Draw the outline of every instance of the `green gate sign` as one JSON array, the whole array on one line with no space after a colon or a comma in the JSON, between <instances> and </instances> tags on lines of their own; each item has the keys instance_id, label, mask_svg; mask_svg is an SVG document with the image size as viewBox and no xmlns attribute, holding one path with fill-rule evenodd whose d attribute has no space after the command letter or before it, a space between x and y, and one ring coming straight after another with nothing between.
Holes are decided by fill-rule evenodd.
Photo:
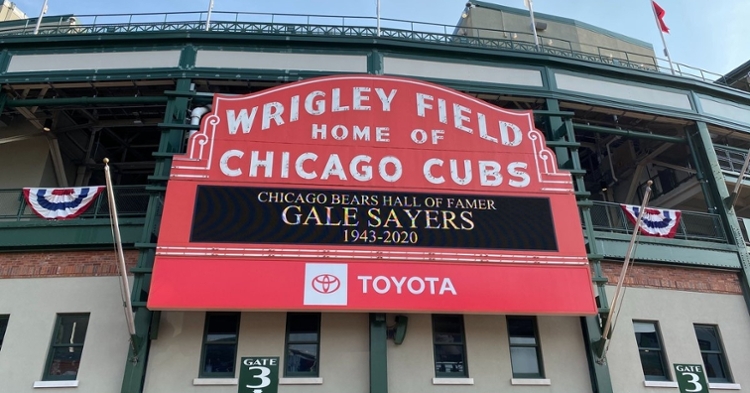
<instances>
[{"instance_id":1,"label":"green gate sign","mask_svg":"<svg viewBox=\"0 0 750 393\"><path fill-rule=\"evenodd\" d=\"M279 357L243 357L241 360L241 365L238 384L238 393L277 393L278 389L279 373Z\"/></svg>"},{"instance_id":2,"label":"green gate sign","mask_svg":"<svg viewBox=\"0 0 750 393\"><path fill-rule=\"evenodd\" d=\"M693 393L702 392L709 393L707 381L704 373L703 366L698 364L674 364L675 373L679 388L681 393Z\"/></svg>"}]
</instances>

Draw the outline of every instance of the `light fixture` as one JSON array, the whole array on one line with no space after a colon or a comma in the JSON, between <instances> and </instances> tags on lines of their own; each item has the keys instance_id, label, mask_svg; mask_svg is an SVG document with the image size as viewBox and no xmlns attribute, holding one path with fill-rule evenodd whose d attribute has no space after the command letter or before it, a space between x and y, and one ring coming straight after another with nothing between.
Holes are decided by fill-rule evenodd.
<instances>
[{"instance_id":1,"label":"light fixture","mask_svg":"<svg viewBox=\"0 0 750 393\"><path fill-rule=\"evenodd\" d=\"M602 193L607 192L608 188L608 183L604 181L601 181L600 183L601 191Z\"/></svg>"},{"instance_id":2,"label":"light fixture","mask_svg":"<svg viewBox=\"0 0 750 393\"><path fill-rule=\"evenodd\" d=\"M50 131L51 131L53 120L50 118L49 118L45 120L43 124L43 131L49 132Z\"/></svg>"}]
</instances>

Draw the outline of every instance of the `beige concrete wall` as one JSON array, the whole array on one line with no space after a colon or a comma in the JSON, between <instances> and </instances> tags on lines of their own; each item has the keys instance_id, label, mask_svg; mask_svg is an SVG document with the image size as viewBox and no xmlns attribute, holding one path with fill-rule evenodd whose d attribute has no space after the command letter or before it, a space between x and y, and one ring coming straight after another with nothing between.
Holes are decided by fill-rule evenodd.
<instances>
[{"instance_id":1,"label":"beige concrete wall","mask_svg":"<svg viewBox=\"0 0 750 393\"><path fill-rule=\"evenodd\" d=\"M674 373L671 369L673 363L703 364L694 330L693 323L717 325L721 334L729 365L735 380L744 390L750 389L750 342L750 318L742 296L637 288L627 288L617 326L614 332L607 356L614 392L666 392L665 388L645 387L643 374L633 328L633 320L657 321L660 327L664 350L670 367L669 373L674 381ZM608 296L611 302L613 287L608 287Z\"/></svg>"},{"instance_id":2,"label":"beige concrete wall","mask_svg":"<svg viewBox=\"0 0 750 393\"><path fill-rule=\"evenodd\" d=\"M325 392L330 393L367 393L369 389L369 323L367 314L345 314L323 313L321 321L320 376L324 383L313 385L292 385L286 384L279 386L279 393ZM205 313L201 312L163 312L158 339L152 343L145 388L145 393L192 392L237 392L236 380L225 386L194 386L194 379L198 378ZM238 358L250 356L279 356L283 365L286 313L241 313ZM283 378L283 366L279 372Z\"/></svg>"},{"instance_id":3,"label":"beige concrete wall","mask_svg":"<svg viewBox=\"0 0 750 393\"><path fill-rule=\"evenodd\" d=\"M62 388L53 390L63 392L90 393L120 392L128 349L128 336L117 277L88 277L76 278L0 279L0 314L11 314L0 355L0 391L17 393L40 392L32 387L35 381L40 381L43 374L56 319L58 313L90 313L78 377L79 384L78 388Z\"/></svg>"},{"instance_id":4,"label":"beige concrete wall","mask_svg":"<svg viewBox=\"0 0 750 393\"><path fill-rule=\"evenodd\" d=\"M512 371L505 316L465 315L466 348L469 377L473 379L474 385L434 385L432 380L435 376L431 320L431 315L410 314L406 338L403 344L396 345L389 341L388 356L389 393L423 392L427 391L442 392L448 390L452 392L540 392L545 393L590 392L591 388L579 319L574 317L538 317L539 335L546 378L552 383L548 386L511 386Z\"/></svg>"},{"instance_id":5,"label":"beige concrete wall","mask_svg":"<svg viewBox=\"0 0 750 393\"><path fill-rule=\"evenodd\" d=\"M547 29L538 32L542 44L548 47L567 49L606 56L612 55L613 58L653 65L654 50L618 38L613 36L574 25L547 19L538 15L535 21L547 23ZM533 33L528 15L523 15L478 7L471 10L467 25L477 29L467 35L489 38L507 39L511 38L515 41L520 41L533 43ZM480 29L502 30L509 33L487 31ZM630 52L626 57L625 52ZM598 49L607 48L611 50Z\"/></svg>"},{"instance_id":6,"label":"beige concrete wall","mask_svg":"<svg viewBox=\"0 0 750 393\"><path fill-rule=\"evenodd\" d=\"M0 6L0 21L8 21L22 19L28 17L19 9L18 9L17 5L10 1L4 0Z\"/></svg>"}]
</instances>

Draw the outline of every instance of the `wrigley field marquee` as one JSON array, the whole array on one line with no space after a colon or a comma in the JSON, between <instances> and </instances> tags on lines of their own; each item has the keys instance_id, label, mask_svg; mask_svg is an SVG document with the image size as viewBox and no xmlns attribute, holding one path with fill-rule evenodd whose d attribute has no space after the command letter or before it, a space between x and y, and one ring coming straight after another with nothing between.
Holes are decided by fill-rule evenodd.
<instances>
[{"instance_id":1,"label":"wrigley field marquee","mask_svg":"<svg viewBox=\"0 0 750 393\"><path fill-rule=\"evenodd\" d=\"M555 155L546 147L543 134L534 128L531 112L508 111L444 87L408 79L365 75L315 78L244 96L216 96L211 111L188 141L187 154L174 157L161 226L149 306L154 309L256 310L438 311L515 312L582 315L596 313L589 272L570 174L558 169ZM531 281L550 289L543 297L529 288Z\"/></svg>"}]
</instances>

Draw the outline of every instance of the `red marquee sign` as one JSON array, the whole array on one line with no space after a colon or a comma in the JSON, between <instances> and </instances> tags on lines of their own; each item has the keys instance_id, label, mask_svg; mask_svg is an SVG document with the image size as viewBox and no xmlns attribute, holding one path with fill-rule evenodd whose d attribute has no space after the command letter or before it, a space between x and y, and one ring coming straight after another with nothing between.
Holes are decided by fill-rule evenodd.
<instances>
[{"instance_id":1,"label":"red marquee sign","mask_svg":"<svg viewBox=\"0 0 750 393\"><path fill-rule=\"evenodd\" d=\"M333 76L292 83L247 96L215 96L211 114L204 117L199 131L190 136L185 155L175 156L168 185L148 306L153 309L208 310L309 310L510 313L587 315L596 312L587 258L570 173L558 170L555 155L546 147L543 134L534 128L531 111L508 111L447 88L415 80L377 76Z\"/></svg>"}]
</instances>

